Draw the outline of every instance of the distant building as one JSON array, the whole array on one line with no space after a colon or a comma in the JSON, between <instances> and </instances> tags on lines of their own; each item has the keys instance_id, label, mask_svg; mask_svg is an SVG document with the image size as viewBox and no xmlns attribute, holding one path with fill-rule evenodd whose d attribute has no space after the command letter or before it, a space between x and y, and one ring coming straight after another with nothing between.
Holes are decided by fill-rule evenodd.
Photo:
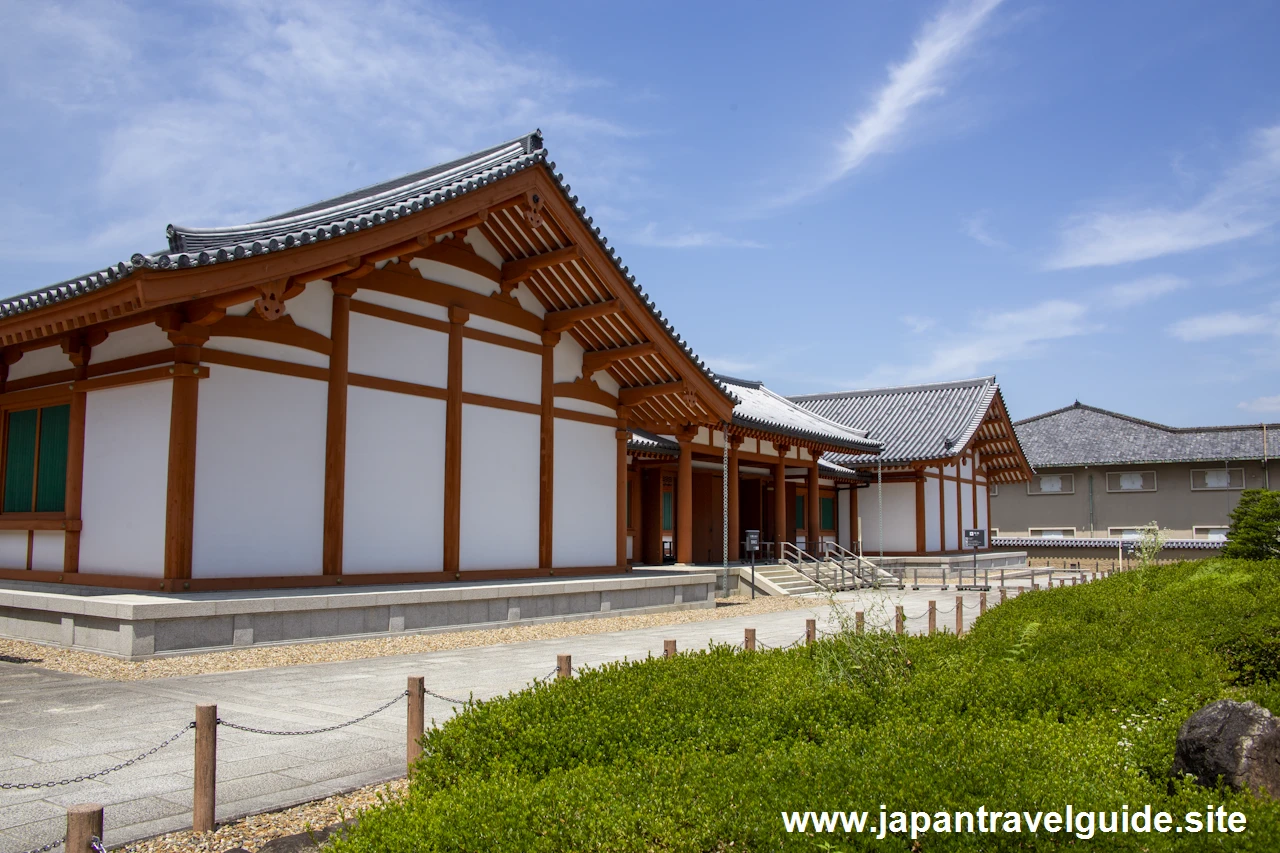
<instances>
[{"instance_id":1,"label":"distant building","mask_svg":"<svg viewBox=\"0 0 1280 853\"><path fill-rule=\"evenodd\" d=\"M1245 488L1272 488L1268 470L1278 426L1274 424L1183 428L1170 427L1075 402L1072 406L1015 422L1014 427L1034 474L1028 482L993 489L991 506L993 534L1000 546L1032 547L1053 545L1061 549L1097 548L1116 549L1118 540L1135 536L1139 528L1154 521L1167 532L1173 550L1217 549L1225 539L1231 512Z\"/></svg>"}]
</instances>

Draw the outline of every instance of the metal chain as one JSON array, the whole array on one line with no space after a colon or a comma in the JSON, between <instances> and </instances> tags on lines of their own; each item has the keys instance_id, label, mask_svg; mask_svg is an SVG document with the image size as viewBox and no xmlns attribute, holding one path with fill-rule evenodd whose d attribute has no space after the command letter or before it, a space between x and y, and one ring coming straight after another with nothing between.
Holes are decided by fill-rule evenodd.
<instances>
[{"instance_id":1,"label":"metal chain","mask_svg":"<svg viewBox=\"0 0 1280 853\"><path fill-rule=\"evenodd\" d=\"M64 839L59 839L43 846L29 851L25 851L25 853L47 853L62 846L64 842Z\"/></svg>"},{"instance_id":2,"label":"metal chain","mask_svg":"<svg viewBox=\"0 0 1280 853\"><path fill-rule=\"evenodd\" d=\"M236 724L228 722L219 717L217 721L218 725L232 729L257 734L284 736L292 736L309 735L329 732L347 727L363 721L387 709L409 695L409 691L405 690L386 703L359 717L345 722L326 727L307 730L289 731L280 731L260 729Z\"/></svg>"},{"instance_id":3,"label":"metal chain","mask_svg":"<svg viewBox=\"0 0 1280 853\"><path fill-rule=\"evenodd\" d=\"M108 774L128 767L156 753L181 737L189 730L195 727L195 723L191 722L177 733L151 749L135 757L120 764L91 773L56 781L28 783L0 783L0 790L14 790L48 788L92 780Z\"/></svg>"},{"instance_id":4,"label":"metal chain","mask_svg":"<svg viewBox=\"0 0 1280 853\"><path fill-rule=\"evenodd\" d=\"M101 839L97 836L93 836L90 840L90 845L95 853L107 853L104 845Z\"/></svg>"},{"instance_id":5,"label":"metal chain","mask_svg":"<svg viewBox=\"0 0 1280 853\"><path fill-rule=\"evenodd\" d=\"M446 702L453 704L465 705L470 703L470 699L466 700L454 699L424 688L424 694L428 695Z\"/></svg>"}]
</instances>

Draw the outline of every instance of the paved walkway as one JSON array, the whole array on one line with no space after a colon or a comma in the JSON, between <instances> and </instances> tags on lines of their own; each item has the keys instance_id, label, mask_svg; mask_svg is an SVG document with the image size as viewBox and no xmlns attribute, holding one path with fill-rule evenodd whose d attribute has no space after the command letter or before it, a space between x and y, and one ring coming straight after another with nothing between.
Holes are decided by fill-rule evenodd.
<instances>
[{"instance_id":1,"label":"paved walkway","mask_svg":"<svg viewBox=\"0 0 1280 853\"><path fill-rule=\"evenodd\" d=\"M576 667L661 654L664 639L677 639L681 650L704 648L711 642L738 644L746 627L756 627L760 644L786 645L803 635L805 618L818 618L820 631L834 626L826 600L814 599L814 608L638 630L366 660L130 682L111 682L0 662L0 782L16 783L67 778L113 766L155 746L190 723L196 703L217 702L221 719L267 729L319 728L359 716L404 691L407 675L425 675L428 688L446 696L488 698L523 688L534 679L548 677L559 653L571 653ZM404 775L405 705L400 703L368 720L332 733L298 737L274 737L220 728L218 748L218 820L284 807ZM192 732L188 732L169 746L135 765L98 779L50 788L0 791L0 853L20 853L60 838L65 829L65 807L91 801L106 805L106 842L113 845L191 826ZM954 629L955 590L844 593L840 597L849 609L866 609L869 624L891 624L894 604L905 605L910 632L925 630L927 599L939 602L938 628ZM426 716L440 721L453 713L449 703L427 697ZM967 592L966 627L977 617L978 593ZM994 607L999 595L993 590L988 599Z\"/></svg>"}]
</instances>

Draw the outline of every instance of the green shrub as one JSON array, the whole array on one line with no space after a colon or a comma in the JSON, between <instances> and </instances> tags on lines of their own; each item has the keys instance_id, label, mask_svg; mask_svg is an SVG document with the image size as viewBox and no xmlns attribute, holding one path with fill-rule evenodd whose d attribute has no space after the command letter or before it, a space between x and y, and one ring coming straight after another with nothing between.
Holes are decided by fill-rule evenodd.
<instances>
[{"instance_id":1,"label":"green shrub","mask_svg":"<svg viewBox=\"0 0 1280 853\"><path fill-rule=\"evenodd\" d=\"M1123 850L1280 849L1280 804L1246 795L1207 791L1169 776L1177 728L1191 711L1219 697L1251 698L1275 709L1280 694L1271 641L1280 618L1280 562L1209 561L1133 570L1102 582L1023 595L985 614L964 638L841 634L801 650L746 653L722 646L674 658L612 664L476 706L427 734L406 800L364 813L356 827L332 845L340 853L509 850L513 851L910 850L913 842L899 833L878 841L868 835L786 833L779 813L792 811L889 810L1059 809L1066 805L1107 811L1146 804L1178 815L1219 803L1247 814L1250 830L1242 836L1099 835L1086 842L1059 835L928 835L918 850L1088 849Z\"/></svg>"},{"instance_id":2,"label":"green shrub","mask_svg":"<svg viewBox=\"0 0 1280 853\"><path fill-rule=\"evenodd\" d=\"M1280 558L1280 492L1261 489L1249 489L1242 492L1236 508L1232 511L1227 545L1224 549L1223 556L1231 558L1259 560Z\"/></svg>"}]
</instances>

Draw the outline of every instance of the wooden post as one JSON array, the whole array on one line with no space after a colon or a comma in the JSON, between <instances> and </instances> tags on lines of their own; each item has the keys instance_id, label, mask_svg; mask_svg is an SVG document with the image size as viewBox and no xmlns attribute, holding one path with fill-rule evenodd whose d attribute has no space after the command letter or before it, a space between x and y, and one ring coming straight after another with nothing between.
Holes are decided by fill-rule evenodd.
<instances>
[{"instance_id":1,"label":"wooden post","mask_svg":"<svg viewBox=\"0 0 1280 853\"><path fill-rule=\"evenodd\" d=\"M570 654L557 654L557 667L556 676L557 680L568 679L572 677L572 659Z\"/></svg>"},{"instance_id":2,"label":"wooden post","mask_svg":"<svg viewBox=\"0 0 1280 853\"><path fill-rule=\"evenodd\" d=\"M539 535L539 567L550 570L553 566L554 475L554 350L562 335L557 332L544 332L542 336L540 450ZM625 458L625 442L623 452ZM622 534L625 538L625 529Z\"/></svg>"},{"instance_id":3,"label":"wooden post","mask_svg":"<svg viewBox=\"0 0 1280 853\"><path fill-rule=\"evenodd\" d=\"M775 531L774 535L775 545L775 561L780 560L782 553L782 545L786 540L788 527L787 523L788 511L786 493L786 469L785 454L791 449L785 445L775 445L779 453L779 458L774 467L774 499Z\"/></svg>"},{"instance_id":4,"label":"wooden post","mask_svg":"<svg viewBox=\"0 0 1280 853\"><path fill-rule=\"evenodd\" d=\"M196 461L200 347L208 339L208 332L202 327L183 326L177 330L169 332L169 339L174 345L174 364L171 396L165 536L164 575L166 579L186 579L191 577L193 543Z\"/></svg>"},{"instance_id":5,"label":"wooden post","mask_svg":"<svg viewBox=\"0 0 1280 853\"><path fill-rule=\"evenodd\" d=\"M677 476L676 509L676 562L683 565L693 564L693 489L692 440L697 431L684 431L678 435L680 452Z\"/></svg>"},{"instance_id":6,"label":"wooden post","mask_svg":"<svg viewBox=\"0 0 1280 853\"><path fill-rule=\"evenodd\" d=\"M745 650L752 651L756 650L756 629L752 628L748 628L744 630L744 646Z\"/></svg>"},{"instance_id":7,"label":"wooden post","mask_svg":"<svg viewBox=\"0 0 1280 853\"><path fill-rule=\"evenodd\" d=\"M463 419L462 394L463 364L463 329L470 316L468 311L458 306L449 306L450 328L448 342L445 442L443 555L443 571L458 572L460 567L461 502ZM548 452L544 428L543 445L543 460Z\"/></svg>"},{"instance_id":8,"label":"wooden post","mask_svg":"<svg viewBox=\"0 0 1280 853\"><path fill-rule=\"evenodd\" d=\"M323 548L323 575L341 575L343 568L343 541L345 517L345 482L349 363L349 328L351 295L357 290L353 285L340 281L333 284L331 331L332 350L329 359L325 461Z\"/></svg>"},{"instance_id":9,"label":"wooden post","mask_svg":"<svg viewBox=\"0 0 1280 853\"><path fill-rule=\"evenodd\" d=\"M70 400L64 510L67 521L81 521L86 404L86 392L73 392ZM77 525L68 525L64 538L63 571L69 573L79 572L80 531Z\"/></svg>"},{"instance_id":10,"label":"wooden post","mask_svg":"<svg viewBox=\"0 0 1280 853\"><path fill-rule=\"evenodd\" d=\"M411 675L408 679L408 696L406 738L406 765L410 770L414 762L418 759L422 752L421 739L424 733L424 707L425 685L424 677Z\"/></svg>"},{"instance_id":11,"label":"wooden post","mask_svg":"<svg viewBox=\"0 0 1280 853\"><path fill-rule=\"evenodd\" d=\"M193 832L210 832L215 828L217 727L217 704L202 704L195 707L195 747L193 779Z\"/></svg>"},{"instance_id":12,"label":"wooden post","mask_svg":"<svg viewBox=\"0 0 1280 853\"><path fill-rule=\"evenodd\" d=\"M1008 589L1002 585L999 589L1000 596L999 596L1001 605L1007 601L1008 593Z\"/></svg>"},{"instance_id":13,"label":"wooden post","mask_svg":"<svg viewBox=\"0 0 1280 853\"><path fill-rule=\"evenodd\" d=\"M90 841L96 837L101 841L104 827L104 807L99 803L69 805L66 815L66 831L64 846L66 853L95 853Z\"/></svg>"},{"instance_id":14,"label":"wooden post","mask_svg":"<svg viewBox=\"0 0 1280 853\"><path fill-rule=\"evenodd\" d=\"M726 437L729 442L729 469L727 473L728 481L728 561L733 562L740 560L740 546L739 473L738 450L739 446L742 442L742 437L731 435Z\"/></svg>"},{"instance_id":15,"label":"wooden post","mask_svg":"<svg viewBox=\"0 0 1280 853\"><path fill-rule=\"evenodd\" d=\"M820 559L821 543L820 507L818 453L811 451L813 459L808 472L808 484L806 538L806 550L816 558Z\"/></svg>"},{"instance_id":16,"label":"wooden post","mask_svg":"<svg viewBox=\"0 0 1280 853\"><path fill-rule=\"evenodd\" d=\"M928 603L928 634L933 635L936 630L936 622L937 610L936 601L930 600Z\"/></svg>"},{"instance_id":17,"label":"wooden post","mask_svg":"<svg viewBox=\"0 0 1280 853\"><path fill-rule=\"evenodd\" d=\"M860 635L864 633L865 629L865 622L864 611L855 611L855 629L857 634Z\"/></svg>"},{"instance_id":18,"label":"wooden post","mask_svg":"<svg viewBox=\"0 0 1280 853\"><path fill-rule=\"evenodd\" d=\"M964 629L964 601L963 596L956 596L956 636L962 636Z\"/></svg>"},{"instance_id":19,"label":"wooden post","mask_svg":"<svg viewBox=\"0 0 1280 853\"><path fill-rule=\"evenodd\" d=\"M979 614L980 616L985 614L987 609L987 592L984 591L979 593Z\"/></svg>"},{"instance_id":20,"label":"wooden post","mask_svg":"<svg viewBox=\"0 0 1280 853\"><path fill-rule=\"evenodd\" d=\"M677 655L677 641L673 639L664 640L664 657L669 659Z\"/></svg>"},{"instance_id":21,"label":"wooden post","mask_svg":"<svg viewBox=\"0 0 1280 853\"><path fill-rule=\"evenodd\" d=\"M806 620L805 625L805 639L806 645L812 645L816 640L816 620L811 618Z\"/></svg>"},{"instance_id":22,"label":"wooden post","mask_svg":"<svg viewBox=\"0 0 1280 853\"><path fill-rule=\"evenodd\" d=\"M905 616L902 604L895 607L895 633L899 634L899 635L904 633L905 625Z\"/></svg>"}]
</instances>

